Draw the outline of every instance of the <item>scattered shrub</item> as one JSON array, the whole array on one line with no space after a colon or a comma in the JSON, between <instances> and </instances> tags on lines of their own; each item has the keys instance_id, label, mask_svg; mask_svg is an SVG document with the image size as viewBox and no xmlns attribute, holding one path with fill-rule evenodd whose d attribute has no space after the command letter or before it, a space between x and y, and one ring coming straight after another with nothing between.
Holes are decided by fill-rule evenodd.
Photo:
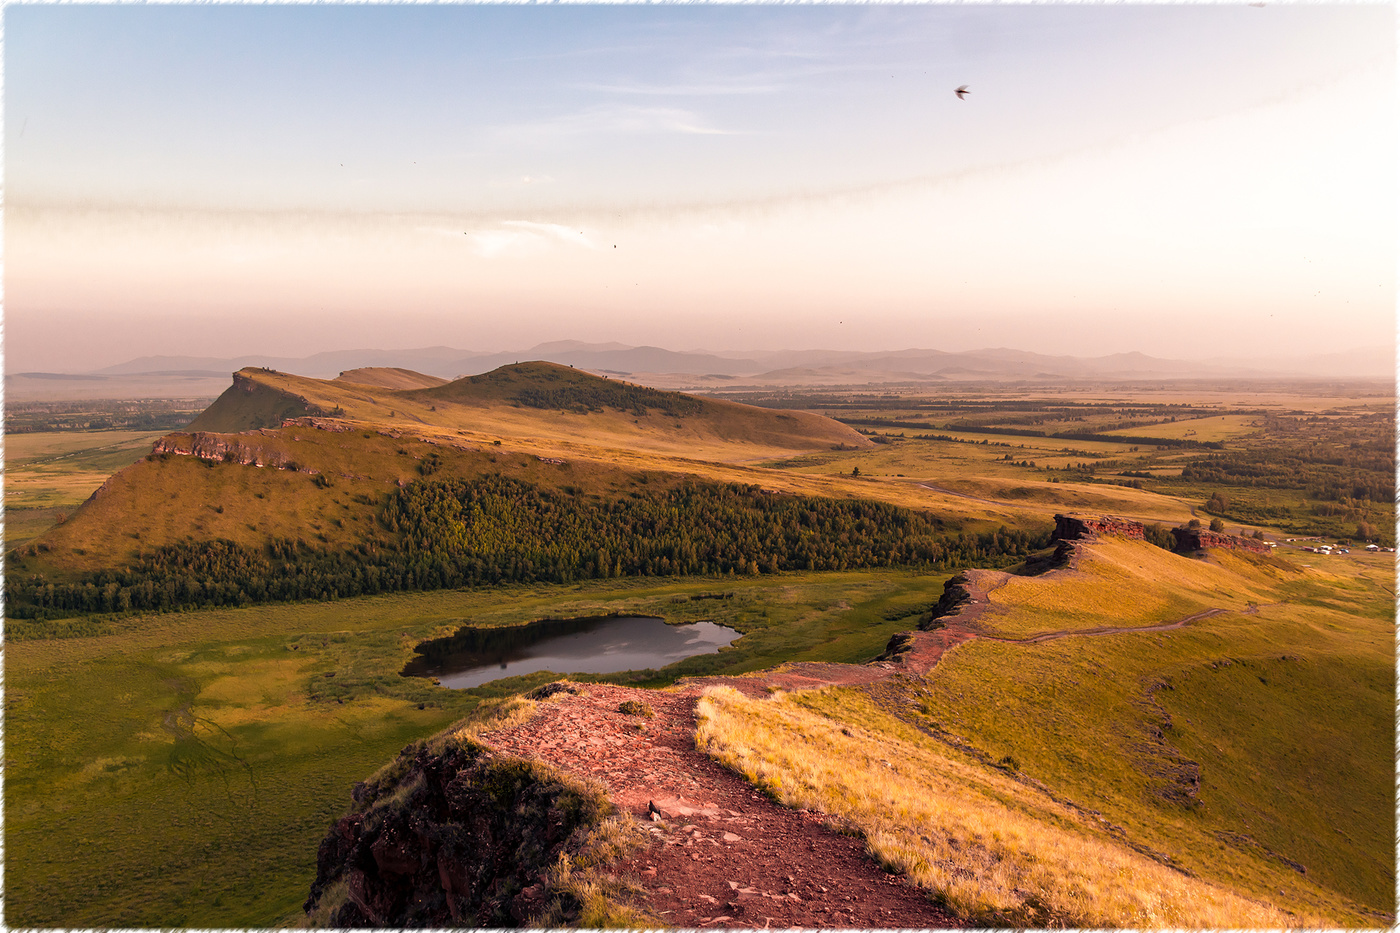
<instances>
[{"instance_id":1,"label":"scattered shrub","mask_svg":"<svg viewBox=\"0 0 1400 933\"><path fill-rule=\"evenodd\" d=\"M621 703L618 708L619 712L629 715L641 716L648 719L653 718L655 714L652 708L644 702L633 700L626 700Z\"/></svg>"}]
</instances>

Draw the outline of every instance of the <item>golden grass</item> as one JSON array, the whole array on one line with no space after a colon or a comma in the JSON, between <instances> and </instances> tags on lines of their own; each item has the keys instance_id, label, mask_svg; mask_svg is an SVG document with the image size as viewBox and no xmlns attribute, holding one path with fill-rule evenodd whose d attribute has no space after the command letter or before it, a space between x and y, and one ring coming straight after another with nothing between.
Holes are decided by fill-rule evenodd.
<instances>
[{"instance_id":1,"label":"golden grass","mask_svg":"<svg viewBox=\"0 0 1400 933\"><path fill-rule=\"evenodd\" d=\"M1297 918L1171 870L1092 831L1079 816L991 768L966 763L871 707L861 710L860 724L838 721L802 708L782 694L768 700L751 700L729 688L713 688L698 702L697 746L787 805L822 811L863 833L872 854L971 924L1053 926L1164 928L1279 927L1297 925Z\"/></svg>"},{"instance_id":2,"label":"golden grass","mask_svg":"<svg viewBox=\"0 0 1400 933\"><path fill-rule=\"evenodd\" d=\"M441 734L445 740L459 743L475 739L484 733L510 728L525 723L536 714L538 701L529 700L522 696L513 696L503 699L486 701L464 720L450 727Z\"/></svg>"},{"instance_id":3,"label":"golden grass","mask_svg":"<svg viewBox=\"0 0 1400 933\"><path fill-rule=\"evenodd\" d=\"M106 430L79 431L32 432L5 435L5 456L7 472L16 466L32 460L56 458L84 452L148 447L164 432Z\"/></svg>"},{"instance_id":4,"label":"golden grass","mask_svg":"<svg viewBox=\"0 0 1400 933\"><path fill-rule=\"evenodd\" d=\"M1200 442L1223 441L1239 436L1257 432L1262 429L1263 419L1256 415L1220 415L1111 431L1115 436L1138 437L1190 438Z\"/></svg>"},{"instance_id":5,"label":"golden grass","mask_svg":"<svg viewBox=\"0 0 1400 933\"><path fill-rule=\"evenodd\" d=\"M202 430L227 430L219 424L245 424L250 417L266 419L282 400L302 400L324 411L340 411L339 417L365 424L489 445L498 440L520 450L557 454L576 445L717 460L751 459L798 451L825 450L834 445L867 446L871 443L849 427L822 416L804 412L783 413L721 400L703 400L701 411L676 418L654 409L643 414L613 409L577 413L521 406L509 400L515 386L583 384L603 381L582 371L547 363L527 363L479 377L429 389L400 389L318 379L251 368L239 372L262 391L251 394L231 389L193 425Z\"/></svg>"},{"instance_id":6,"label":"golden grass","mask_svg":"<svg viewBox=\"0 0 1400 933\"><path fill-rule=\"evenodd\" d=\"M398 367L364 367L344 371L330 382L343 383L353 383L358 385L398 390L428 388L446 384L449 380Z\"/></svg>"},{"instance_id":7,"label":"golden grass","mask_svg":"<svg viewBox=\"0 0 1400 933\"><path fill-rule=\"evenodd\" d=\"M1221 551L1209 561L1181 556L1143 542L1107 536L1082 554L1078 568L1036 577L1010 577L988 596L989 611L980 618L980 626L989 633L1011 637L1026 637L1041 633L1109 627L1134 627L1170 623L1209 608L1244 610L1252 603L1266 603L1277 596L1260 569L1283 573L1274 558L1253 558Z\"/></svg>"},{"instance_id":8,"label":"golden grass","mask_svg":"<svg viewBox=\"0 0 1400 933\"><path fill-rule=\"evenodd\" d=\"M585 929L620 929L657 928L663 925L660 918L627 902L630 896L644 893L639 886L610 872L609 867L624 856L650 843L650 837L632 817L622 813L614 813L592 828L575 854L561 853L556 862L545 874L543 880L548 888L569 895L577 903L579 912L569 925ZM555 909L529 919L534 926L559 927L566 918L556 912L559 901L555 901Z\"/></svg>"},{"instance_id":9,"label":"golden grass","mask_svg":"<svg viewBox=\"0 0 1400 933\"><path fill-rule=\"evenodd\" d=\"M76 508L116 470L139 459L162 434L157 433L124 431L85 431L81 432L38 432L5 436L5 504L7 509L29 509ZM7 540L12 543L17 539L8 533Z\"/></svg>"}]
</instances>

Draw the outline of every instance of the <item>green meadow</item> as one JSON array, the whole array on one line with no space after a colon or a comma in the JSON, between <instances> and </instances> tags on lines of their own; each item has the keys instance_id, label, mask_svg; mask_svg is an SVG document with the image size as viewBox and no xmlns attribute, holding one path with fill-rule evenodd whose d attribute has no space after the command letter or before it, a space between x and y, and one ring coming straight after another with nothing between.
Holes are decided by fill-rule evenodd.
<instances>
[{"instance_id":1,"label":"green meadow","mask_svg":"<svg viewBox=\"0 0 1400 933\"><path fill-rule=\"evenodd\" d=\"M1395 910L1394 740L1395 650L1392 599L1381 558L1352 562L1335 574L1302 569L1277 559L1232 557L1221 566L1188 567L1175 578L1195 585L1197 605L1180 607L1154 602L1151 586L1142 587L1144 598L1104 611L1121 625L1150 625L1207 602L1202 580L1250 581L1254 592L1217 590L1217 605L1236 608L1168 631L1068 636L1033 644L977 639L950 652L920 688L918 722L987 762L1008 762L1022 779L1099 816L1128 840L1187 872L1330 925L1385 925ZM1071 607L1082 590L1086 628L1092 627L1100 572L1112 573L1133 548L1152 558L1152 545L1113 544L1116 560L1093 561L1041 590ZM998 589L982 624L993 632L1050 631L1040 609ZM1172 561L1202 564L1161 552Z\"/></svg>"},{"instance_id":2,"label":"green meadow","mask_svg":"<svg viewBox=\"0 0 1400 933\"><path fill-rule=\"evenodd\" d=\"M690 659L665 670L623 674L619 679L656 686L681 675L758 670L789 659L861 661L880 653L891 635L938 598L945 576L890 571L858 574L782 575L750 579L636 580L603 585L512 587L127 617L109 621L109 635L12 642L6 650L6 921L13 926L139 926L256 927L296 924L314 872L317 846L332 821L348 809L350 789L408 744L454 723L491 696L507 695L551 679L547 673L512 679L474 691L453 691L398 674L420 641L454 632L461 624L502 625L612 611L658 615L672 621L714 620L747 633L722 653ZM720 592L730 598L690 599Z\"/></svg>"}]
</instances>

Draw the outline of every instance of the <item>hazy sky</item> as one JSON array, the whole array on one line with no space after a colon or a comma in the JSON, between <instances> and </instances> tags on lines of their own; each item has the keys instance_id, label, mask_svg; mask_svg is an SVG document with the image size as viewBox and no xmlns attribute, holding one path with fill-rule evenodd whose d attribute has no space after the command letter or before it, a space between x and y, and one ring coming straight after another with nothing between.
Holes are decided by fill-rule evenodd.
<instances>
[{"instance_id":1,"label":"hazy sky","mask_svg":"<svg viewBox=\"0 0 1400 933\"><path fill-rule=\"evenodd\" d=\"M1324 352L1394 340L1399 206L1394 5L1186 6L78 6L12 5L5 7L5 362L8 370L84 371L145 354L310 353L325 349L443 345L492 351L569 338L689 349L1005 347L1088 355L1133 350L1174 357Z\"/></svg>"}]
</instances>

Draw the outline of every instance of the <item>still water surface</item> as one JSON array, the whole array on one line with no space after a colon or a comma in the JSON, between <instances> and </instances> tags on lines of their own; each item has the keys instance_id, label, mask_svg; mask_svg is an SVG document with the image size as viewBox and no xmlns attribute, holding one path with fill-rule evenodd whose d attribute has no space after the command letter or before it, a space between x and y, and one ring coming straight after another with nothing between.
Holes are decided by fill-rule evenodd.
<instances>
[{"instance_id":1,"label":"still water surface","mask_svg":"<svg viewBox=\"0 0 1400 933\"><path fill-rule=\"evenodd\" d=\"M741 636L737 631L709 622L669 625L659 618L627 616L562 620L546 620L523 626L484 629L465 627L451 637L426 643L416 648L423 656L410 662L402 672L406 676L436 677L446 688L467 689L501 678L548 670L558 673L608 673L631 670L657 669L694 655L713 653Z\"/></svg>"}]
</instances>

